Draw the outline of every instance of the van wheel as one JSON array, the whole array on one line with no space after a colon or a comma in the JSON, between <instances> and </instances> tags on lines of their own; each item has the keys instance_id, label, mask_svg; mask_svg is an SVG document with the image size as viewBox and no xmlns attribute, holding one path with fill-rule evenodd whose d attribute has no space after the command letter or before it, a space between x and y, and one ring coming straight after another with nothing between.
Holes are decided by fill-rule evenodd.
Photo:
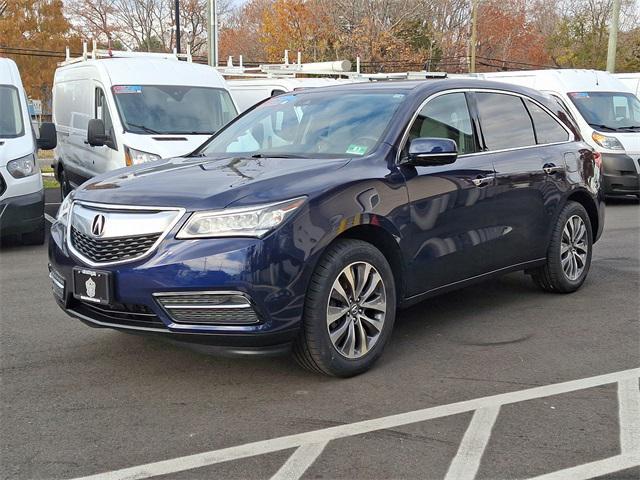
<instances>
[{"instance_id":1,"label":"van wheel","mask_svg":"<svg viewBox=\"0 0 640 480\"><path fill-rule=\"evenodd\" d=\"M553 231L551 241L548 248L546 261L545 265L531 272L534 282L545 291L563 293L570 293L579 289L586 279L590 267L593 240L591 224L587 213L583 206L577 202L569 201L560 213Z\"/></svg>"},{"instance_id":2,"label":"van wheel","mask_svg":"<svg viewBox=\"0 0 640 480\"><path fill-rule=\"evenodd\" d=\"M341 377L350 377L368 370L381 355L393 328L396 310L396 294L394 278L391 268L383 254L369 243L360 240L346 239L335 242L322 257L314 272L306 295L302 329L293 347L294 357L302 367L320 373Z\"/></svg>"},{"instance_id":3,"label":"van wheel","mask_svg":"<svg viewBox=\"0 0 640 480\"><path fill-rule=\"evenodd\" d=\"M44 216L38 228L31 232L21 234L21 242L25 245L42 245L45 240L45 221Z\"/></svg>"},{"instance_id":4,"label":"van wheel","mask_svg":"<svg viewBox=\"0 0 640 480\"><path fill-rule=\"evenodd\" d=\"M59 175L60 190L61 196L61 202L71 191L72 190L68 180L67 175L64 168L60 168Z\"/></svg>"}]
</instances>

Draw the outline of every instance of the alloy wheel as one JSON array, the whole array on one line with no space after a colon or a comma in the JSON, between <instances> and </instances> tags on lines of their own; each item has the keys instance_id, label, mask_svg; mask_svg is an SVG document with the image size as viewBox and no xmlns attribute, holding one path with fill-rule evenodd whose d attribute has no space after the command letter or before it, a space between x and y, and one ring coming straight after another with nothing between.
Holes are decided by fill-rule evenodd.
<instances>
[{"instance_id":1,"label":"alloy wheel","mask_svg":"<svg viewBox=\"0 0 640 480\"><path fill-rule=\"evenodd\" d=\"M562 267L565 274L568 279L574 281L580 278L585 269L588 252L588 241L587 228L582 218L577 215L573 215L567 221L563 229L560 253Z\"/></svg>"},{"instance_id":2,"label":"alloy wheel","mask_svg":"<svg viewBox=\"0 0 640 480\"><path fill-rule=\"evenodd\" d=\"M374 347L379 338L382 331L386 315L387 306L385 285L380 274L371 264L362 261L353 263L344 268L337 277L333 284L329 297L327 309L327 327L330 339L335 349L346 358L353 359L361 358Z\"/></svg>"}]
</instances>

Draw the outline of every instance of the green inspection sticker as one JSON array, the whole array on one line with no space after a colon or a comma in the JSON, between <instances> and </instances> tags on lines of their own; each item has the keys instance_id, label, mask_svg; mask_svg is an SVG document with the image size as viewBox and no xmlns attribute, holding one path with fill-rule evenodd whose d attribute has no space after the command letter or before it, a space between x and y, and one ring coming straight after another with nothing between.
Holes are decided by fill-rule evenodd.
<instances>
[{"instance_id":1,"label":"green inspection sticker","mask_svg":"<svg viewBox=\"0 0 640 480\"><path fill-rule=\"evenodd\" d=\"M347 148L346 153L348 154L363 155L367 152L367 147L365 146L352 144Z\"/></svg>"}]
</instances>

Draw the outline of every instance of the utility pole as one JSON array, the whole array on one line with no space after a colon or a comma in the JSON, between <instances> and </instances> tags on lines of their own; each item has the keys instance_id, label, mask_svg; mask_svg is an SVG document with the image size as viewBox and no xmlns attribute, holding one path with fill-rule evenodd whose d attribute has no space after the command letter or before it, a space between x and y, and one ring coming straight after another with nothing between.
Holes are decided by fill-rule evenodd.
<instances>
[{"instance_id":1,"label":"utility pole","mask_svg":"<svg viewBox=\"0 0 640 480\"><path fill-rule=\"evenodd\" d=\"M208 9L207 7L208 21L207 35L208 55L208 64L211 66L218 67L218 26L216 4L216 0L207 0Z\"/></svg>"},{"instance_id":2,"label":"utility pole","mask_svg":"<svg viewBox=\"0 0 640 480\"><path fill-rule=\"evenodd\" d=\"M615 72L616 55L617 45L617 40L619 25L620 4L620 0L613 0L612 13L612 17L610 26L607 57L607 71L611 73Z\"/></svg>"},{"instance_id":3,"label":"utility pole","mask_svg":"<svg viewBox=\"0 0 640 480\"><path fill-rule=\"evenodd\" d=\"M181 42L180 25L179 0L175 0L175 17L176 39L176 49L177 53L181 53L181 45L180 40Z\"/></svg>"},{"instance_id":4,"label":"utility pole","mask_svg":"<svg viewBox=\"0 0 640 480\"><path fill-rule=\"evenodd\" d=\"M472 24L471 29L470 52L470 58L469 73L475 73L476 69L476 53L477 31L477 20L478 0L472 0Z\"/></svg>"}]
</instances>

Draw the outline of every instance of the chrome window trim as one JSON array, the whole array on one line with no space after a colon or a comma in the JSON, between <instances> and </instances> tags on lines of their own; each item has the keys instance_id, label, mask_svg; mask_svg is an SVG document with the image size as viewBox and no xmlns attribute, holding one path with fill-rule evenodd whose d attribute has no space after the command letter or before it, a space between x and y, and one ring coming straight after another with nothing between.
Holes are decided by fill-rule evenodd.
<instances>
[{"instance_id":1,"label":"chrome window trim","mask_svg":"<svg viewBox=\"0 0 640 480\"><path fill-rule=\"evenodd\" d=\"M437 92L431 95L424 100L415 111L402 136L396 156L396 165L402 165L401 154L406 145L411 127L424 107L432 100L440 96L453 93L493 93L510 95L518 97L532 102L551 115L554 120L570 135L568 141L539 144L495 150L488 150L459 155L458 158L463 158L493 153L499 153L546 146L557 145L568 143L575 142L576 138L573 132L562 122L555 120L556 115L545 106L535 99L523 94L511 91L488 88L456 88ZM469 112L473 120L472 112ZM533 127L535 132L535 125Z\"/></svg>"},{"instance_id":2,"label":"chrome window trim","mask_svg":"<svg viewBox=\"0 0 640 480\"><path fill-rule=\"evenodd\" d=\"M186 209L181 207L131 206L133 205L121 205L93 202L78 200L73 200L70 207L68 223L66 229L66 242L70 252L79 260L91 267L97 268L134 262L145 258L149 256L176 226L186 213ZM107 210L156 211L175 211L178 213L174 219L151 247L141 255L123 260L104 262L95 262L87 258L75 249L72 244L71 235L73 208L77 204Z\"/></svg>"}]
</instances>

